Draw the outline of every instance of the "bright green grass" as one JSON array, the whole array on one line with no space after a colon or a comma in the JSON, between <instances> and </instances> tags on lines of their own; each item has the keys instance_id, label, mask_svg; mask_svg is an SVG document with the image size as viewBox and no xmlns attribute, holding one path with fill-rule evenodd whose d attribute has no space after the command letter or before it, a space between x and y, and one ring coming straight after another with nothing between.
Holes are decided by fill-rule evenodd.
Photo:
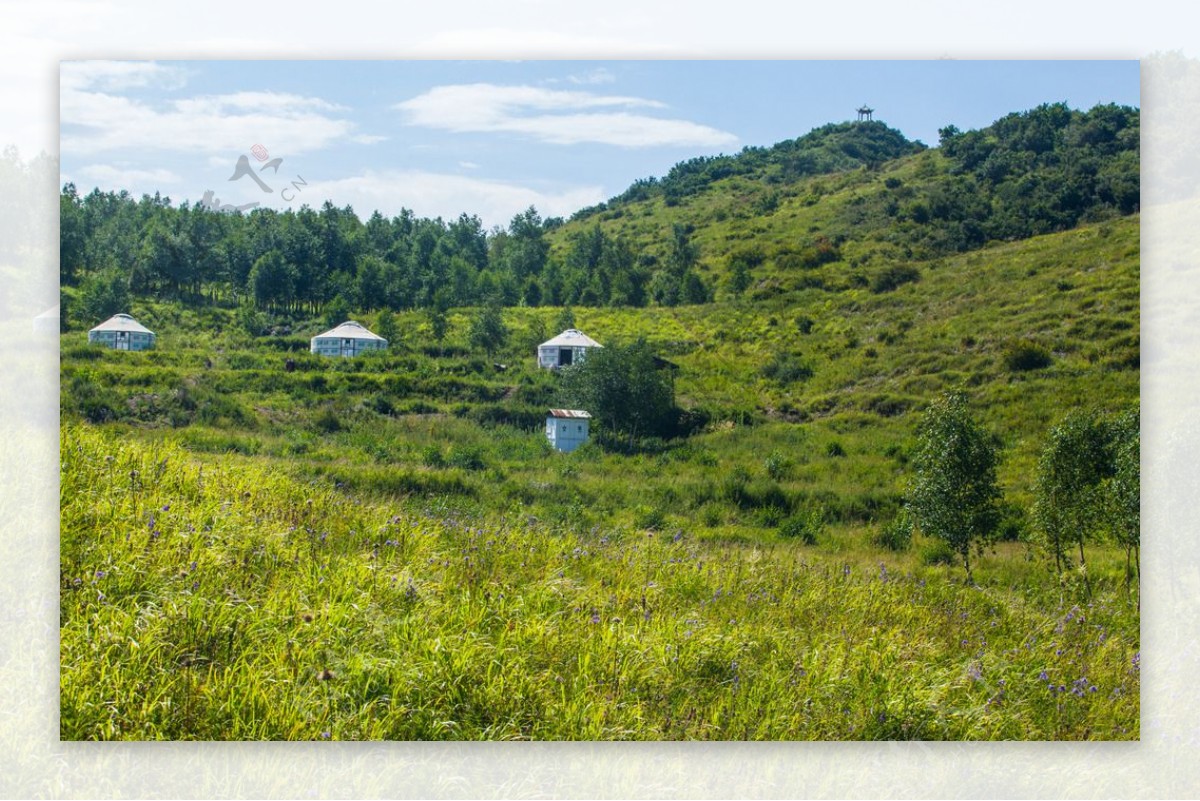
<instances>
[{"instance_id":1,"label":"bright green grass","mask_svg":"<svg viewBox=\"0 0 1200 801\"><path fill-rule=\"evenodd\" d=\"M446 343L430 343L420 313L397 314L400 336L386 355L327 361L300 351L321 320L295 321L292 337L249 337L237 330L231 310L138 302L131 311L160 335L156 351L122 354L88 346L82 330L63 335L62 733L65 738L485 738L1137 738L1138 609L1123 585L1124 556L1103 543L1087 545L1092 598L1075 574L1055 578L1033 543L1004 543L978 564L979 588L962 586L962 569L938 566L933 542L896 555L871 542L900 506L910 475L907 459L919 413L942 390L963 386L982 425L999 435L1008 530L1027 538L1031 483L1046 433L1071 407L1120 410L1138 398L1138 220L1133 217L921 264L921 280L878 295L851 283L846 262L816 269L826 288L797 288L803 276L764 269L752 298L677 309L575 309L578 326L604 343L643 336L681 368L675 383L681 404L708 410L712 424L691 437L622 456L591 446L568 456L551 452L540 432L541 416L555 401L555 377L533 366L534 347L553 325L559 309L506 309L512 341L493 358L469 352L464 339L470 310L459 310ZM1006 347L1029 339L1053 354L1048 368L1016 373L1003 363ZM825 520L812 547L782 536L790 518L814 514ZM867 241L843 245L843 256L864 265L904 260ZM778 381L765 368L781 356L812 367L803 380ZM821 208L796 196L779 204L793 228ZM824 188L834 198L857 187L850 175ZM1083 699L1070 689L1087 677Z\"/></svg>"},{"instance_id":2,"label":"bright green grass","mask_svg":"<svg viewBox=\"0 0 1200 801\"><path fill-rule=\"evenodd\" d=\"M518 517L488 523L442 510L403 511L281 476L265 462L200 464L173 443L145 443L89 426L65 425L61 443L61 736L65 739L676 739L1137 739L1139 731L1138 619L1136 597L1102 579L1089 601L1073 586L1045 582L1043 568L1011 552L979 565L980 587L963 586L959 572L855 555L843 559L789 543L731 544L682 535L603 527L583 534Z\"/></svg>"},{"instance_id":3,"label":"bright green grass","mask_svg":"<svg viewBox=\"0 0 1200 801\"><path fill-rule=\"evenodd\" d=\"M238 334L227 311L152 304L133 310L160 332L160 349L139 355L86 347L82 331L65 335L62 368L63 406L67 418L110 407L124 421L126 434L155 439L180 426L184 446L197 452L264 458L298 478L320 477L381 496L447 493L497 512L530 507L540 517L574 516L579 523L635 524L641 505L662 509L667 527L701 522L706 529L742 536L771 534L781 514L722 498L721 479L740 469L759 493L784 493L783 517L813 500L823 505L834 523L882 524L894 514L909 478L906 460L919 414L929 400L945 389L965 388L982 423L1002 439L1001 483L1011 508L1023 516L1031 501L1031 483L1046 433L1069 409L1089 405L1113 413L1135 401L1139 390L1137 220L1133 217L924 264L921 280L891 292L803 290L783 298L670 309L576 309L577 324L604 343L643 336L681 368L675 385L681 405L706 409L713 419L709 430L662 452L629 457L595 453L554 460L539 432L544 409L556 403L556 379L533 365L536 326L548 331L559 309L511 309L505 315L513 334L509 348L491 359L465 350L466 310L457 314L444 356L427 341L420 314L400 314L397 346L376 359L328 360L283 349L306 344L302 336L251 338ZM1004 365L1005 347L1028 338L1053 353L1049 368L1016 373ZM781 382L764 371L780 355L812 367L808 379ZM788 468L767 476L766 462L776 451ZM461 455L477 454L484 469L463 469ZM298 363L294 374L281 369L289 355ZM813 321L807 334L796 324L801 318ZM832 275L846 266L825 265Z\"/></svg>"}]
</instances>

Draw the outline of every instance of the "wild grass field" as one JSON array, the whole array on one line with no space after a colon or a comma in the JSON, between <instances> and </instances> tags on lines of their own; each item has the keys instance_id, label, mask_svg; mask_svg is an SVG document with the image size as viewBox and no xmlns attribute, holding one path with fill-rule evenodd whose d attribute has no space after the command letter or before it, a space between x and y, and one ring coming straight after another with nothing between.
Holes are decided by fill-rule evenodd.
<instances>
[{"instance_id":1,"label":"wild grass field","mask_svg":"<svg viewBox=\"0 0 1200 801\"><path fill-rule=\"evenodd\" d=\"M1031 517L1034 475L1050 430L1072 408L1116 415L1138 397L1138 218L1131 216L918 263L918 278L877 292L835 263L817 268L807 288L783 268L758 276L760 292L697 306L575 309L576 326L606 345L642 337L678 368L675 395L703 423L686 438L641 441L632 451L588 445L571 455L552 452L540 431L547 407L558 403L558 377L534 367L534 348L555 331L560 308L506 308L509 341L494 355L471 349L465 333L474 309L453 309L448 339L434 343L421 311L396 314L398 334L386 354L327 361L304 352L325 321L297 316L288 331L252 337L239 326L235 309L137 299L129 311L160 335L155 351L124 354L87 345L84 329L62 334L61 735L64 739L1137 739L1140 616L1137 585L1127 583L1124 551L1100 537L1088 542L1088 572L1056 572ZM966 390L974 417L1000 440L1001 540L976 563L972 583L940 540L894 535L910 484L917 422L931 400L949 388Z\"/></svg>"},{"instance_id":2,"label":"wild grass field","mask_svg":"<svg viewBox=\"0 0 1200 801\"><path fill-rule=\"evenodd\" d=\"M1010 546L979 567L980 586L968 585L946 568L856 549L837 558L790 542L725 542L701 539L689 530L661 531L602 526L584 532L526 517L478 518L437 507L405 512L322 485L299 482L262 465L200 463L178 445L123 439L72 423L63 432L61 736L68 739L1130 739L1138 737L1139 659L1136 597L1106 578L1085 601L1078 586L1047 581L1043 568Z\"/></svg>"}]
</instances>

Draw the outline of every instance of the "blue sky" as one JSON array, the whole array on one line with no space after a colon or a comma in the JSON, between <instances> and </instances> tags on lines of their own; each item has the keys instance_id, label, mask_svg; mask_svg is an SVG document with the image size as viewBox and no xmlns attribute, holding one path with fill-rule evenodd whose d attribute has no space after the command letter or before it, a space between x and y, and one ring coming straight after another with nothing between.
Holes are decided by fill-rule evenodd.
<instances>
[{"instance_id":1,"label":"blue sky","mask_svg":"<svg viewBox=\"0 0 1200 801\"><path fill-rule=\"evenodd\" d=\"M875 117L912 138L935 146L938 128L952 123L963 129L982 127L1005 114L1060 100L1081 109L1108 102L1140 106L1137 61L937 61L66 61L60 68L60 152L62 179L80 187L163 193L176 202L209 199L233 206L350 205L364 218L377 209L390 216L407 207L420 216L452 218L463 212L479 215L487 226L502 225L531 204L545 216L563 216L619 193L637 178L662 175L678 161L791 139L826 123L851 119L864 102L875 109ZM250 172L232 181L241 156Z\"/></svg>"}]
</instances>

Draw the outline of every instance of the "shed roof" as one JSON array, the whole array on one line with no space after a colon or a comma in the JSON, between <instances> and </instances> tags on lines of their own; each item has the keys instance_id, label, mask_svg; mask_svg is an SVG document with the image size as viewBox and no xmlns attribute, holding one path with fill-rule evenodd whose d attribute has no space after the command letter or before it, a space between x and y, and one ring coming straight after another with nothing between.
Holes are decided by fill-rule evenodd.
<instances>
[{"instance_id":1,"label":"shed roof","mask_svg":"<svg viewBox=\"0 0 1200 801\"><path fill-rule=\"evenodd\" d=\"M541 344L538 348L553 347L603 347L602 345L576 329L567 329L555 337Z\"/></svg>"},{"instance_id":2,"label":"shed roof","mask_svg":"<svg viewBox=\"0 0 1200 801\"><path fill-rule=\"evenodd\" d=\"M548 412L550 417L574 419L590 419L591 416L589 412L581 410L557 409L549 409Z\"/></svg>"},{"instance_id":3,"label":"shed roof","mask_svg":"<svg viewBox=\"0 0 1200 801\"><path fill-rule=\"evenodd\" d=\"M361 324L355 321L346 321L332 329L323 333L317 335L313 338L327 338L360 339L387 341L384 338L377 335L367 329Z\"/></svg>"},{"instance_id":4,"label":"shed roof","mask_svg":"<svg viewBox=\"0 0 1200 801\"><path fill-rule=\"evenodd\" d=\"M135 332L149 334L153 334L153 332L143 326L127 314L122 313L118 313L107 320L94 327L89 331L116 331Z\"/></svg>"}]
</instances>

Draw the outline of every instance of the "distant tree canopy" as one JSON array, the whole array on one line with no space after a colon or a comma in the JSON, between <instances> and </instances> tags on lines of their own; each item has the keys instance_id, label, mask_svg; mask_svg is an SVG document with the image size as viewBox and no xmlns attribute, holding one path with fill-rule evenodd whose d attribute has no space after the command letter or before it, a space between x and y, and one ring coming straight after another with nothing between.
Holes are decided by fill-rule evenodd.
<instances>
[{"instance_id":1,"label":"distant tree canopy","mask_svg":"<svg viewBox=\"0 0 1200 801\"><path fill-rule=\"evenodd\" d=\"M304 205L298 210L257 209L247 214L224 213L185 203L177 208L161 196L134 198L128 194L94 191L81 198L70 183L60 193L61 241L60 282L71 287L107 267L122 273L132 295L195 301L205 299L236 303L246 295L263 311L319 313L337 296L361 310L428 308L441 292L446 308L478 305L494 297L503 306L525 305L644 306L650 301L646 286L650 278L627 241L594 228L573 234L562 258L551 258L547 236L562 220L542 218L532 207L514 217L507 229L484 230L480 218L464 214L452 222L417 218L408 209L390 220L377 211L363 224L350 207L338 208L327 202L318 212Z\"/></svg>"},{"instance_id":2,"label":"distant tree canopy","mask_svg":"<svg viewBox=\"0 0 1200 801\"><path fill-rule=\"evenodd\" d=\"M650 178L637 181L624 192L607 203L581 210L571 219L582 219L622 203L662 196L668 205L675 205L687 198L701 193L716 181L733 176L748 175L760 176L773 183L794 181L805 177L881 164L886 161L925 150L925 145L907 140L902 134L881 122L855 123L830 123L796 139L784 141L769 147L746 147L739 154L698 157L676 164L662 179Z\"/></svg>"},{"instance_id":3,"label":"distant tree canopy","mask_svg":"<svg viewBox=\"0 0 1200 801\"><path fill-rule=\"evenodd\" d=\"M589 411L604 431L627 436L631 439L643 436L669 436L674 430L678 415L671 378L666 371L658 369L653 351L643 339L628 345L616 344L590 350L586 359L562 371L561 400L567 406Z\"/></svg>"},{"instance_id":4,"label":"distant tree canopy","mask_svg":"<svg viewBox=\"0 0 1200 801\"><path fill-rule=\"evenodd\" d=\"M1088 220L1137 212L1140 206L1140 111L1132 107L1101 104L1086 112L1072 110L1063 103L1044 104L1026 112L1009 114L984 129L962 132L952 125L939 130L942 152L950 159L956 180L947 183L945 196L928 210L931 220L961 223L965 246L996 240L1020 238L1067 229ZM968 194L980 199L975 204L960 202Z\"/></svg>"}]
</instances>

